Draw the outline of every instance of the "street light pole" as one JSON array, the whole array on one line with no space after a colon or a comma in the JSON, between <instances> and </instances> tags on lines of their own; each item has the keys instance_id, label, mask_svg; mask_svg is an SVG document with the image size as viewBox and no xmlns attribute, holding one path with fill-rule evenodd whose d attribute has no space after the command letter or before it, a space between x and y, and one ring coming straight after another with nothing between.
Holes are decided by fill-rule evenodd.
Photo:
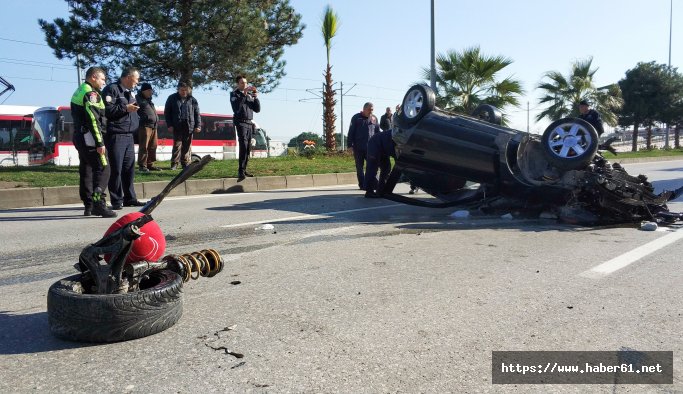
<instances>
[{"instance_id":1,"label":"street light pole","mask_svg":"<svg viewBox=\"0 0 683 394\"><path fill-rule=\"evenodd\" d=\"M430 73L431 85L432 90L436 91L436 80L435 57L435 39L434 16L434 0L431 0L431 69Z\"/></svg>"},{"instance_id":2,"label":"street light pole","mask_svg":"<svg viewBox=\"0 0 683 394\"><path fill-rule=\"evenodd\" d=\"M671 70L671 53L672 31L672 8L673 0L670 0L670 28L669 45L668 64L668 68L670 72ZM669 124L667 124L665 130L665 148L668 149L669 147Z\"/></svg>"}]
</instances>

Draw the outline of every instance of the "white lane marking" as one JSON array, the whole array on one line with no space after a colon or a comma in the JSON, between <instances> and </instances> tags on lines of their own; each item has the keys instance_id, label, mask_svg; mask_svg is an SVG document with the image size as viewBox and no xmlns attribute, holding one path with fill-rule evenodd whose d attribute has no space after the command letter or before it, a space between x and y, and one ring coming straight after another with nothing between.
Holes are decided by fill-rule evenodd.
<instances>
[{"instance_id":1,"label":"white lane marking","mask_svg":"<svg viewBox=\"0 0 683 394\"><path fill-rule=\"evenodd\" d=\"M683 238L683 230L678 230L625 253L579 274L579 276L595 279L602 278L639 260L646 256L655 252Z\"/></svg>"},{"instance_id":2,"label":"white lane marking","mask_svg":"<svg viewBox=\"0 0 683 394\"><path fill-rule=\"evenodd\" d=\"M222 193L193 195L189 196L181 196L167 197L163 200L171 200L175 201L180 200L207 198L233 197L257 194L264 194L270 192L300 192L313 191L323 189L327 189L331 190L338 189L347 189L350 191L358 191L357 187L350 188L354 185L333 185L331 186L318 186L299 188L277 189L247 192Z\"/></svg>"},{"instance_id":3,"label":"white lane marking","mask_svg":"<svg viewBox=\"0 0 683 394\"><path fill-rule=\"evenodd\" d=\"M349 213L365 211L369 210L382 209L400 206L407 206L404 204L392 204L383 206L354 209L349 210L328 212L317 214L310 214L274 219L270 219L258 221L239 223L219 226L222 228L230 228L248 226L269 223L273 223L294 220L299 220L320 218L324 218L335 215Z\"/></svg>"}]
</instances>

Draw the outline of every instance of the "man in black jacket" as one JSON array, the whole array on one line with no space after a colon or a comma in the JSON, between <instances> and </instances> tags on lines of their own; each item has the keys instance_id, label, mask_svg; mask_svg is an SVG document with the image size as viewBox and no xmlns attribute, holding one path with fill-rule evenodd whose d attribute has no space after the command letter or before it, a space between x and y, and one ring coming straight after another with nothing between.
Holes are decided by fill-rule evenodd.
<instances>
[{"instance_id":1,"label":"man in black jacket","mask_svg":"<svg viewBox=\"0 0 683 394\"><path fill-rule=\"evenodd\" d=\"M190 164L190 151L193 134L201 132L201 119L199 107L197 100L191 94L191 86L185 82L179 82L177 93L171 94L166 101L164 113L168 129L173 135L174 143L172 153L171 166L171 170L176 170L180 162L184 168Z\"/></svg>"},{"instance_id":2,"label":"man in black jacket","mask_svg":"<svg viewBox=\"0 0 683 394\"><path fill-rule=\"evenodd\" d=\"M109 85L102 91L105 101L105 111L107 119L107 132L104 137L105 145L108 153L111 170L109 182L109 188L113 210L120 210L124 206L141 206L145 204L137 199L134 187L135 156L134 147L134 133L138 133L139 119L137 112L139 108L132 91L138 83L139 77L139 71L133 67L126 67L122 72L120 79L116 82Z\"/></svg>"},{"instance_id":3,"label":"man in black jacket","mask_svg":"<svg viewBox=\"0 0 683 394\"><path fill-rule=\"evenodd\" d=\"M591 124L595 129L599 137L604 133L603 122L599 113L595 110L590 108L590 103L586 100L581 100L579 104L579 118L584 120Z\"/></svg>"},{"instance_id":4,"label":"man in black jacket","mask_svg":"<svg viewBox=\"0 0 683 394\"><path fill-rule=\"evenodd\" d=\"M252 175L246 171L251 148L251 141L254 133L253 112L260 113L260 102L257 96L257 90L253 86L249 86L245 77L240 75L234 79L238 86L231 92L230 97L231 104L234 114L233 121L235 125L238 138L239 150L239 157L238 182Z\"/></svg>"},{"instance_id":5,"label":"man in black jacket","mask_svg":"<svg viewBox=\"0 0 683 394\"><path fill-rule=\"evenodd\" d=\"M153 92L152 86L148 83L142 83L139 93L135 96L139 107L138 113L140 120L138 135L139 144L138 151L138 165L141 172L147 173L151 171L161 171L161 169L153 165L156 160L156 152L158 140L157 126L158 118L152 98Z\"/></svg>"},{"instance_id":6,"label":"man in black jacket","mask_svg":"<svg viewBox=\"0 0 683 394\"><path fill-rule=\"evenodd\" d=\"M364 167L367 156L368 142L373 135L380 132L376 117L373 114L374 107L372 103L368 102L364 104L362 111L356 114L351 118L348 134L348 146L353 149L357 175L358 185L361 190L365 190L365 186Z\"/></svg>"}]
</instances>

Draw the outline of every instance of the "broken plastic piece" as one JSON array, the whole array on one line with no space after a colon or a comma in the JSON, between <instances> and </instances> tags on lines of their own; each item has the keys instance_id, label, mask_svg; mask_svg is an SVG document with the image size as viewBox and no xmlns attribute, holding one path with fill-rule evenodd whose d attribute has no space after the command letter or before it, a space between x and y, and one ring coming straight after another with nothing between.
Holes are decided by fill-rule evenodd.
<instances>
[{"instance_id":1,"label":"broken plastic piece","mask_svg":"<svg viewBox=\"0 0 683 394\"><path fill-rule=\"evenodd\" d=\"M645 222L641 222L641 224L640 229L643 231L655 231L659 228L658 227L657 223L653 222L643 221Z\"/></svg>"},{"instance_id":2,"label":"broken plastic piece","mask_svg":"<svg viewBox=\"0 0 683 394\"><path fill-rule=\"evenodd\" d=\"M467 210L459 210L450 214L449 216L453 218L468 218L469 216L469 211Z\"/></svg>"},{"instance_id":3,"label":"broken plastic piece","mask_svg":"<svg viewBox=\"0 0 683 394\"><path fill-rule=\"evenodd\" d=\"M275 227L271 224L264 224L254 229L257 230L273 230L274 228Z\"/></svg>"}]
</instances>

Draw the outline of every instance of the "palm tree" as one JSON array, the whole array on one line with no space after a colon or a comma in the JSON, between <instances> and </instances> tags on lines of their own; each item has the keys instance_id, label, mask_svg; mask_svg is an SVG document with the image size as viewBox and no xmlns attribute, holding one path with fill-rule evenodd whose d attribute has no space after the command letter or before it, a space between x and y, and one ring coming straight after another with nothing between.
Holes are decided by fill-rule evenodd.
<instances>
[{"instance_id":1,"label":"palm tree","mask_svg":"<svg viewBox=\"0 0 683 394\"><path fill-rule=\"evenodd\" d=\"M444 54L439 54L436 59L437 67L436 77L437 87L436 105L447 110L465 113L470 113L480 104L484 103L493 105L501 109L509 105L519 106L518 98L523 92L520 82L510 77L501 80L497 79L500 71L512 63L511 59L501 56L486 56L482 55L479 47L472 47L459 52L451 50ZM423 69L423 78L429 79L430 73L428 69Z\"/></svg>"},{"instance_id":2,"label":"palm tree","mask_svg":"<svg viewBox=\"0 0 683 394\"><path fill-rule=\"evenodd\" d=\"M598 69L591 69L592 63L592 57L585 60L579 60L573 63L570 74L566 77L557 71L548 71L543 76L550 81L542 81L537 88L544 90L546 94L540 99L539 104L549 104L549 106L536 117L537 121L546 118L552 121L569 116L574 117L579 116L578 106L581 100L586 100L592 103L593 108L600 113L604 122L612 126L616 125L618 120L617 113L623 104L620 87L616 84L596 88L593 78Z\"/></svg>"},{"instance_id":3,"label":"palm tree","mask_svg":"<svg viewBox=\"0 0 683 394\"><path fill-rule=\"evenodd\" d=\"M323 126L325 138L325 146L328 151L332 151L336 150L335 131L336 114L334 112L334 107L336 103L334 96L336 93L333 88L330 60L331 39L337 34L339 23L339 19L337 15L328 4L323 15L321 30L326 48L327 60L327 66L325 74L325 86L323 94L323 104L324 108L323 115Z\"/></svg>"}]
</instances>

